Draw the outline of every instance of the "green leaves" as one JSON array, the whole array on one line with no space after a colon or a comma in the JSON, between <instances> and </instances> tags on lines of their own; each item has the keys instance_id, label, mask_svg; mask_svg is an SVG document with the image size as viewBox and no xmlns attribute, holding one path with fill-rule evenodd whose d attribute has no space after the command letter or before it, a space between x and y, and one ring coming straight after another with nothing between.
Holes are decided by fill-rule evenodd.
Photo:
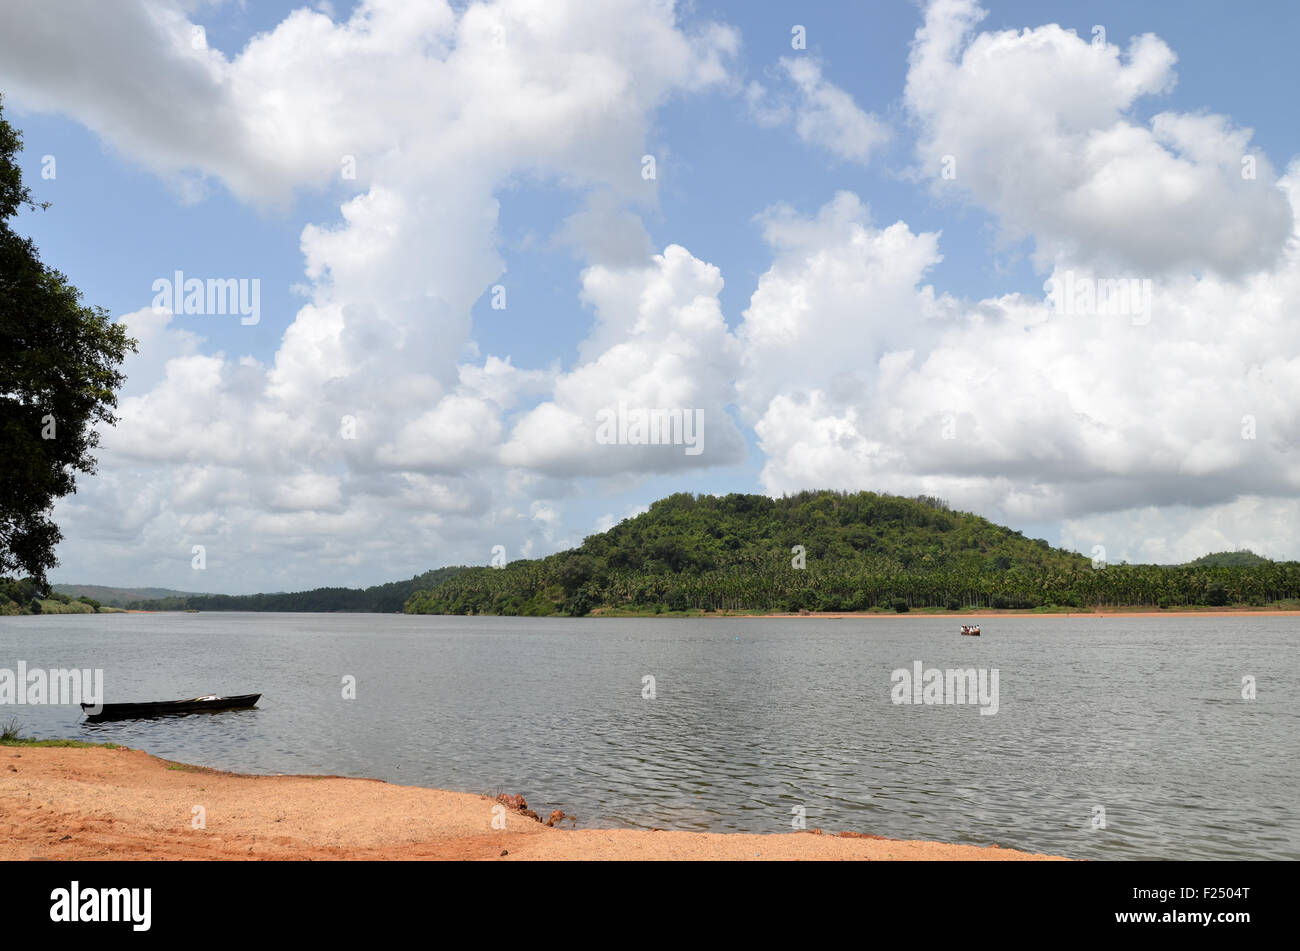
<instances>
[{"instance_id":1,"label":"green leaves","mask_svg":"<svg viewBox=\"0 0 1300 951\"><path fill-rule=\"evenodd\" d=\"M57 563L53 551L62 535L48 515L56 499L75 491L77 473L94 473L99 434L95 426L115 424L116 391L125 379L117 368L135 344L102 308L81 305L81 294L61 273L41 263L33 242L13 232L10 222L21 206L44 207L33 203L15 159L22 139L0 112L0 575L16 572L28 573L44 585L46 572Z\"/></svg>"},{"instance_id":2,"label":"green leaves","mask_svg":"<svg viewBox=\"0 0 1300 951\"><path fill-rule=\"evenodd\" d=\"M511 562L505 569L470 568L442 584L420 592L406 604L411 613L534 614L545 611L577 615L599 608L653 612L662 610L857 611L877 609L998 607L1008 609L1170 604L1259 603L1300 596L1300 565L1268 563L1224 569L1120 564L1096 571L1085 556L1057 549L969 513L953 512L941 500L903 498L872 493L806 492L791 497L674 495L653 504L648 512L586 540L580 548L536 560ZM794 544L807 549L806 568L793 567L789 551Z\"/></svg>"}]
</instances>

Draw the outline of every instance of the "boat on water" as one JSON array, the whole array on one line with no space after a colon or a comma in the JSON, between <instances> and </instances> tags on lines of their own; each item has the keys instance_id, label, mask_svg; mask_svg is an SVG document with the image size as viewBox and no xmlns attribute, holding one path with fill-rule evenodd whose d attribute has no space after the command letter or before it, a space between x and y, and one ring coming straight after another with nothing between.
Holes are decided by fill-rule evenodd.
<instances>
[{"instance_id":1,"label":"boat on water","mask_svg":"<svg viewBox=\"0 0 1300 951\"><path fill-rule=\"evenodd\" d=\"M960 633L964 636L981 636L980 627L977 625L962 625Z\"/></svg>"},{"instance_id":2,"label":"boat on water","mask_svg":"<svg viewBox=\"0 0 1300 951\"><path fill-rule=\"evenodd\" d=\"M262 694L252 694L224 697L212 695L185 700L153 702L103 704L98 712L92 712L95 705L84 703L80 704L89 721L97 722L108 720L143 718L168 715L251 708L258 702Z\"/></svg>"}]
</instances>

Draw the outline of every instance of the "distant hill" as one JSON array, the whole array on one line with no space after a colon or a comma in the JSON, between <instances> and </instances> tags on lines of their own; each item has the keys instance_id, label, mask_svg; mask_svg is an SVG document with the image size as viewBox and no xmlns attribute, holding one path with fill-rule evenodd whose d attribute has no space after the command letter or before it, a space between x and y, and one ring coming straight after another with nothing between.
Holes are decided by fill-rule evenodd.
<instances>
[{"instance_id":1,"label":"distant hill","mask_svg":"<svg viewBox=\"0 0 1300 951\"><path fill-rule=\"evenodd\" d=\"M147 587L143 588L116 587L99 585L65 584L54 584L51 589L56 592L67 595L75 599L83 596L92 598L102 604L118 607L125 607L129 603L136 600L202 596L191 592L185 592L172 589Z\"/></svg>"},{"instance_id":2,"label":"distant hill","mask_svg":"<svg viewBox=\"0 0 1300 951\"><path fill-rule=\"evenodd\" d=\"M1195 567L1236 567L1272 564L1272 560L1256 554L1246 548L1238 551L1210 553L1186 564Z\"/></svg>"},{"instance_id":3,"label":"distant hill","mask_svg":"<svg viewBox=\"0 0 1300 951\"><path fill-rule=\"evenodd\" d=\"M406 612L431 614L582 615L595 611L650 613L681 611L846 611L979 608L1014 609L1128 606L1175 607L1273 604L1300 598L1300 562L1275 562L1245 550L1208 554L1185 565L1093 565L1090 559L967 512L955 511L938 498L820 491L779 498L745 494L714 496L679 493L655 502L647 512L584 540L580 547L539 559L515 561L501 568L448 566L395 582L359 589L335 587L237 596L88 585L55 585L58 594L134 609L311 612ZM6 613L25 610L33 594L8 581L14 589Z\"/></svg>"},{"instance_id":4,"label":"distant hill","mask_svg":"<svg viewBox=\"0 0 1300 951\"><path fill-rule=\"evenodd\" d=\"M472 568L412 599L407 609L415 613L584 613L598 607L813 610L861 610L903 602L961 606L981 598L974 585L959 582L1006 573L1067 573L1090 569L1090 560L969 513L955 511L937 498L822 491L775 499L761 495L698 496L682 493L655 502L647 512L585 540L580 547L539 560L513 562L502 569ZM940 589L921 595L921 579L941 580Z\"/></svg>"},{"instance_id":5,"label":"distant hill","mask_svg":"<svg viewBox=\"0 0 1300 951\"><path fill-rule=\"evenodd\" d=\"M463 569L454 567L432 570L403 581L391 582L362 589L330 587L298 592L243 595L199 594L176 592L160 597L130 600L124 606L134 610L262 611L267 612L374 612L389 613L402 611L405 603L415 592L439 585Z\"/></svg>"},{"instance_id":6,"label":"distant hill","mask_svg":"<svg viewBox=\"0 0 1300 951\"><path fill-rule=\"evenodd\" d=\"M585 540L580 547L540 559L515 561L501 568L471 567L412 597L406 611L431 614L580 615L592 612L737 611L845 611L984 608L1007 609L1141 605L1157 607L1272 603L1300 597L1300 563L1173 566L1102 564L966 512L955 511L938 498L819 491L775 499L759 495L672 495L653 504L647 512Z\"/></svg>"}]
</instances>

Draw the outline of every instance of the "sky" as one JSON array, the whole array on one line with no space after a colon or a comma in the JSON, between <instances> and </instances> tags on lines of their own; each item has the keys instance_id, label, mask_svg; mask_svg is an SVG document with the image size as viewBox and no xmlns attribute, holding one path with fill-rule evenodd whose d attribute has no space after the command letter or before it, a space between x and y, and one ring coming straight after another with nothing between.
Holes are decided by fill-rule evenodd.
<instances>
[{"instance_id":1,"label":"sky","mask_svg":"<svg viewBox=\"0 0 1300 951\"><path fill-rule=\"evenodd\" d=\"M377 584L443 565L540 556L572 546L676 491L786 493L821 488L932 495L1055 544L1115 561L1171 563L1242 547L1276 558L1299 558L1300 334L1300 129L1293 120L1299 9L1292 4L1012 2L1008 0L791 4L662 0L295 3L8 0L0 9L0 86L7 118L24 133L23 176L47 210L24 212L17 223L52 264L136 337L115 427L103 432L98 471L54 508L64 536L51 580L231 593ZM661 410L665 426L647 433L639 423Z\"/></svg>"}]
</instances>

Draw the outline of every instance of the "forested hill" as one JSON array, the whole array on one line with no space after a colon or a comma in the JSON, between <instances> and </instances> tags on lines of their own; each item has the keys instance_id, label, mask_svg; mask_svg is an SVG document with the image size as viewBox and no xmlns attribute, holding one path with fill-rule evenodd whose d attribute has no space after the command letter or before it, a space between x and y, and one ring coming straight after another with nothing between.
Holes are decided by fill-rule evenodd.
<instances>
[{"instance_id":1,"label":"forested hill","mask_svg":"<svg viewBox=\"0 0 1300 951\"><path fill-rule=\"evenodd\" d=\"M1246 567L1272 564L1271 560L1257 554L1247 549L1241 550L1209 553L1188 563L1191 567Z\"/></svg>"},{"instance_id":2,"label":"forested hill","mask_svg":"<svg viewBox=\"0 0 1300 951\"><path fill-rule=\"evenodd\" d=\"M124 608L132 602L170 598L182 598L194 596L198 593L164 588L133 588L83 584L55 584L51 586L53 592L75 598L88 597L101 604L115 607Z\"/></svg>"},{"instance_id":3,"label":"forested hill","mask_svg":"<svg viewBox=\"0 0 1300 951\"><path fill-rule=\"evenodd\" d=\"M393 582L361 589L335 587L299 592L243 595L195 594L129 602L126 607L137 610L185 610L295 612L379 612L388 613L402 611L405 603L417 592L436 586L453 577L463 569L456 567L446 567L423 573L408 580Z\"/></svg>"},{"instance_id":4,"label":"forested hill","mask_svg":"<svg viewBox=\"0 0 1300 951\"><path fill-rule=\"evenodd\" d=\"M943 500L928 497L906 498L865 492L852 494L822 491L775 499L761 495L696 496L680 493L654 503L648 512L623 522L603 534L589 537L579 549L559 556L586 555L614 569L680 572L708 571L731 566L752 566L776 560L788 563L798 554L791 549L803 545L808 564L846 563L892 569L925 571L938 569L1003 570L1015 567L1072 568L1090 563L1081 555L1053 548L1044 540L1033 540L974 514L952 511Z\"/></svg>"},{"instance_id":5,"label":"forested hill","mask_svg":"<svg viewBox=\"0 0 1300 951\"><path fill-rule=\"evenodd\" d=\"M1300 562L1274 562L1248 551L1212 553L1182 566L1094 565L1084 555L1055 548L973 514L955 511L938 498L822 491L775 499L760 495L695 496L679 493L654 503L649 511L585 540L581 547L540 559L515 561L504 567L444 567L401 581L361 589L335 588L238 596L173 592L169 597L131 600L123 606L148 610L187 610L431 613L435 614L582 615L595 610L649 612L697 610L776 611L863 611L878 610L1137 606L1166 607L1276 604L1300 597ZM13 597L26 605L35 595L21 592ZM112 589L117 597L136 593Z\"/></svg>"},{"instance_id":6,"label":"forested hill","mask_svg":"<svg viewBox=\"0 0 1300 951\"><path fill-rule=\"evenodd\" d=\"M1058 549L969 513L953 511L939 499L822 491L775 499L759 495L696 496L681 493L656 502L649 511L585 540L581 547L537 560L520 560L499 568L469 568L438 586L415 594L406 606L410 613L468 614L583 615L597 609L643 611L711 610L830 611L991 608L1080 607L1123 604L1174 607L1199 604L1268 603L1300 596L1300 564L1294 562L1244 566L1095 565L1082 555Z\"/></svg>"}]
</instances>

